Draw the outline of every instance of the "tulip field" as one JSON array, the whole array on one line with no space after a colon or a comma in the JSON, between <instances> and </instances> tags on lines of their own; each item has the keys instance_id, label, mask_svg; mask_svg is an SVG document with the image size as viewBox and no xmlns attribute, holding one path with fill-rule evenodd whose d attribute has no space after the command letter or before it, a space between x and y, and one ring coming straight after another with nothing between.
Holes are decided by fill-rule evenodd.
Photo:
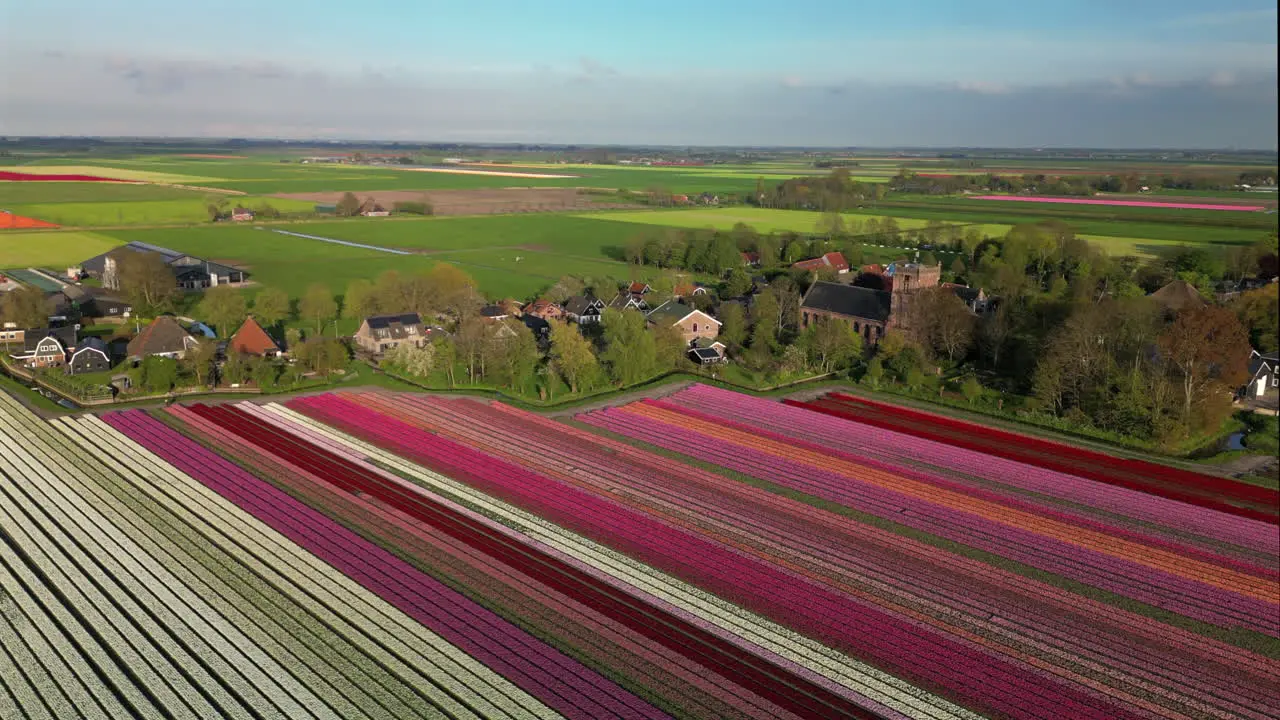
<instances>
[{"instance_id":1,"label":"tulip field","mask_svg":"<svg viewBox=\"0 0 1280 720\"><path fill-rule=\"evenodd\" d=\"M0 394L0 717L664 718L1098 719L1275 718L1280 676L1280 541L1275 492L832 393L814 401L777 402L694 384L667 396L555 419L490 401L377 391L332 392L275 403L195 404L41 420Z\"/></svg>"}]
</instances>

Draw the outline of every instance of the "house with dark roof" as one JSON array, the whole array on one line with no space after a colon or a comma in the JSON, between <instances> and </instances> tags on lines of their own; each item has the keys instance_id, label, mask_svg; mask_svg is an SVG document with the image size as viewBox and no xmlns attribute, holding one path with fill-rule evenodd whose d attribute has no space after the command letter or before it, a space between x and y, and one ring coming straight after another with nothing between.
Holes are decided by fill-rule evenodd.
<instances>
[{"instance_id":1,"label":"house with dark roof","mask_svg":"<svg viewBox=\"0 0 1280 720\"><path fill-rule=\"evenodd\" d=\"M156 356L174 359L182 359L187 351L196 346L199 341L180 325L175 317L168 315L162 315L153 321L133 338L129 342L126 351L128 358L135 361L151 356Z\"/></svg>"},{"instance_id":2,"label":"house with dark roof","mask_svg":"<svg viewBox=\"0 0 1280 720\"><path fill-rule=\"evenodd\" d=\"M833 251L816 258L799 261L790 266L794 269L810 272L817 272L829 269L839 274L848 273L850 265L841 253Z\"/></svg>"},{"instance_id":3,"label":"house with dark roof","mask_svg":"<svg viewBox=\"0 0 1280 720\"><path fill-rule=\"evenodd\" d=\"M704 312L674 299L664 303L648 313L646 317L650 323L655 325L676 326L682 333L686 342L692 344L700 338L715 338L719 334L721 322Z\"/></svg>"},{"instance_id":4,"label":"house with dark roof","mask_svg":"<svg viewBox=\"0 0 1280 720\"><path fill-rule=\"evenodd\" d=\"M405 343L410 343L419 348L430 340L430 331L424 328L420 316L416 313L401 313L370 316L364 319L354 336L355 343L362 349L370 353L379 354Z\"/></svg>"},{"instance_id":5,"label":"house with dark roof","mask_svg":"<svg viewBox=\"0 0 1280 720\"><path fill-rule=\"evenodd\" d=\"M973 288L969 286L955 283L942 283L941 286L951 291L964 302L972 313L981 314L987 311L989 304L989 299L982 288Z\"/></svg>"},{"instance_id":6,"label":"house with dark roof","mask_svg":"<svg viewBox=\"0 0 1280 720\"><path fill-rule=\"evenodd\" d=\"M626 291L621 291L608 303L608 307L621 311L632 309L645 312L649 309L647 303L644 299L643 295L633 294Z\"/></svg>"},{"instance_id":7,"label":"house with dark roof","mask_svg":"<svg viewBox=\"0 0 1280 720\"><path fill-rule=\"evenodd\" d=\"M79 285L67 285L61 291L80 316L86 318L128 318L132 311L131 304L108 289Z\"/></svg>"},{"instance_id":8,"label":"house with dark roof","mask_svg":"<svg viewBox=\"0 0 1280 720\"><path fill-rule=\"evenodd\" d=\"M119 261L130 253L157 255L173 273L178 288L185 290L197 290L220 285L242 283L248 275L239 268L206 260L165 248L135 241L84 261L80 266L86 275L100 280L104 289L120 290L118 267Z\"/></svg>"},{"instance_id":9,"label":"house with dark roof","mask_svg":"<svg viewBox=\"0 0 1280 720\"><path fill-rule=\"evenodd\" d=\"M546 343L549 339L551 327L548 321L536 316L528 314L522 314L519 319L533 334L535 338L541 343Z\"/></svg>"},{"instance_id":10,"label":"house with dark roof","mask_svg":"<svg viewBox=\"0 0 1280 720\"><path fill-rule=\"evenodd\" d=\"M479 312L481 317L485 320L491 322L497 322L505 319L511 316L509 312L501 306L496 304L490 304L482 307Z\"/></svg>"},{"instance_id":11,"label":"house with dark roof","mask_svg":"<svg viewBox=\"0 0 1280 720\"><path fill-rule=\"evenodd\" d=\"M854 332L862 335L868 345L878 344L890 325L893 294L888 291L824 281L818 281L811 286L801 301L801 326L806 328L824 316L849 323Z\"/></svg>"},{"instance_id":12,"label":"house with dark roof","mask_svg":"<svg viewBox=\"0 0 1280 720\"><path fill-rule=\"evenodd\" d=\"M1272 352L1264 354L1255 349L1251 351L1248 368L1250 377L1249 382L1245 385L1241 394L1248 399L1256 401L1269 399L1274 403L1277 396L1280 392L1280 353Z\"/></svg>"},{"instance_id":13,"label":"house with dark roof","mask_svg":"<svg viewBox=\"0 0 1280 720\"><path fill-rule=\"evenodd\" d=\"M691 344L688 354L690 360L701 365L707 365L727 362L726 351L727 347L724 343L712 338L698 337Z\"/></svg>"},{"instance_id":14,"label":"house with dark roof","mask_svg":"<svg viewBox=\"0 0 1280 720\"><path fill-rule=\"evenodd\" d=\"M564 305L565 315L571 320L581 325L586 325L600 322L605 305L601 300L589 295L578 295L569 298Z\"/></svg>"},{"instance_id":15,"label":"house with dark roof","mask_svg":"<svg viewBox=\"0 0 1280 720\"><path fill-rule=\"evenodd\" d=\"M22 337L22 349L10 354L12 358L28 368L39 368L60 367L66 363L68 352L76 345L76 330L73 325L53 328L29 329L24 331Z\"/></svg>"},{"instance_id":16,"label":"house with dark roof","mask_svg":"<svg viewBox=\"0 0 1280 720\"><path fill-rule=\"evenodd\" d=\"M112 367L110 353L107 343L99 337L90 336L81 339L72 352L67 362L67 372L72 375L77 374L106 371Z\"/></svg>"},{"instance_id":17,"label":"house with dark roof","mask_svg":"<svg viewBox=\"0 0 1280 720\"><path fill-rule=\"evenodd\" d=\"M235 352L264 357L274 357L282 354L282 349L279 343L267 333L253 317L249 316L228 342L227 348L229 352Z\"/></svg>"}]
</instances>

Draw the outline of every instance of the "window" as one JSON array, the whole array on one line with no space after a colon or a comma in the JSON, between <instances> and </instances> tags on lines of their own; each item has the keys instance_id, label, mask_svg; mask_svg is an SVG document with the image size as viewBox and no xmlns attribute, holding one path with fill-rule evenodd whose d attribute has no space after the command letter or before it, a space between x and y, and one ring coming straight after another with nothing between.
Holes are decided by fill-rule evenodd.
<instances>
[{"instance_id":1,"label":"window","mask_svg":"<svg viewBox=\"0 0 1280 720\"><path fill-rule=\"evenodd\" d=\"M698 325L695 321L692 325L692 331L696 333L697 331L698 333Z\"/></svg>"}]
</instances>

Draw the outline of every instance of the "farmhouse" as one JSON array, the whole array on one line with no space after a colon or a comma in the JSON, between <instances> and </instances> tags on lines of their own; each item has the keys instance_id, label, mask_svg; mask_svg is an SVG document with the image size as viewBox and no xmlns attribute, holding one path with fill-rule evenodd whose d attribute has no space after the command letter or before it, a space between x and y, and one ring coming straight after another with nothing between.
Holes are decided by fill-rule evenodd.
<instances>
[{"instance_id":1,"label":"farmhouse","mask_svg":"<svg viewBox=\"0 0 1280 720\"><path fill-rule=\"evenodd\" d=\"M236 222L251 221L254 219L254 213L250 209L238 206L231 212L231 220Z\"/></svg>"},{"instance_id":2,"label":"farmhouse","mask_svg":"<svg viewBox=\"0 0 1280 720\"><path fill-rule=\"evenodd\" d=\"M1151 299L1157 302L1169 312L1174 313L1186 310L1196 310L1204 308L1207 304L1196 288L1186 281L1179 278L1172 281L1150 295Z\"/></svg>"},{"instance_id":3,"label":"farmhouse","mask_svg":"<svg viewBox=\"0 0 1280 720\"><path fill-rule=\"evenodd\" d=\"M719 335L721 323L706 313L691 307L677 300L669 300L648 313L647 320L654 325L674 325L680 329L686 342L691 344L699 338L713 339Z\"/></svg>"},{"instance_id":4,"label":"farmhouse","mask_svg":"<svg viewBox=\"0 0 1280 720\"><path fill-rule=\"evenodd\" d=\"M27 330L23 333L23 347L21 351L11 354L12 358L28 368L38 368L59 367L66 363L68 350L76 345L76 331L74 326L64 326L64 327Z\"/></svg>"},{"instance_id":5,"label":"farmhouse","mask_svg":"<svg viewBox=\"0 0 1280 720\"><path fill-rule=\"evenodd\" d=\"M282 349L279 343L268 334L254 318L251 316L246 319L242 325L231 338L226 350L264 357L274 357L282 354Z\"/></svg>"},{"instance_id":6,"label":"farmhouse","mask_svg":"<svg viewBox=\"0 0 1280 720\"><path fill-rule=\"evenodd\" d=\"M760 263L760 256L759 252L749 251L747 252L742 252L741 254L743 265L747 267L759 267Z\"/></svg>"},{"instance_id":7,"label":"farmhouse","mask_svg":"<svg viewBox=\"0 0 1280 720\"><path fill-rule=\"evenodd\" d=\"M561 306L545 298L539 298L523 308L523 314L526 316L532 316L547 321L560 318L564 316L564 311Z\"/></svg>"},{"instance_id":8,"label":"farmhouse","mask_svg":"<svg viewBox=\"0 0 1280 720\"><path fill-rule=\"evenodd\" d=\"M390 215L389 211L375 201L373 197L367 197L359 207L358 212L361 216L370 217L385 217Z\"/></svg>"},{"instance_id":9,"label":"farmhouse","mask_svg":"<svg viewBox=\"0 0 1280 720\"><path fill-rule=\"evenodd\" d=\"M499 322L512 316L503 306L495 304L484 305L480 310L480 316L485 320L491 322Z\"/></svg>"},{"instance_id":10,"label":"farmhouse","mask_svg":"<svg viewBox=\"0 0 1280 720\"><path fill-rule=\"evenodd\" d=\"M106 289L79 285L68 285L62 289L62 293L81 317L88 318L122 319L130 316L132 308L128 302Z\"/></svg>"},{"instance_id":11,"label":"farmhouse","mask_svg":"<svg viewBox=\"0 0 1280 720\"><path fill-rule=\"evenodd\" d=\"M848 273L850 265L840 252L829 252L820 257L797 262L792 265L793 269L802 270L808 272L817 272L828 269L834 270L838 274Z\"/></svg>"},{"instance_id":12,"label":"farmhouse","mask_svg":"<svg viewBox=\"0 0 1280 720\"><path fill-rule=\"evenodd\" d=\"M173 273L178 287L184 290L197 290L220 285L241 283L246 280L247 274L238 268L206 260L168 249L135 241L83 262L82 267L86 275L100 280L104 288L112 290L120 290L118 262L128 253L157 254Z\"/></svg>"},{"instance_id":13,"label":"farmhouse","mask_svg":"<svg viewBox=\"0 0 1280 720\"><path fill-rule=\"evenodd\" d=\"M1263 354L1256 350L1251 350L1249 365L1250 380L1243 390L1242 395L1248 399L1256 401L1270 399L1273 403L1280 392L1280 353L1274 352Z\"/></svg>"},{"instance_id":14,"label":"farmhouse","mask_svg":"<svg viewBox=\"0 0 1280 720\"><path fill-rule=\"evenodd\" d=\"M136 361L151 356L179 359L183 358L188 350L194 347L199 341L185 330L173 316L163 315L154 320L128 343L127 350L128 359Z\"/></svg>"},{"instance_id":15,"label":"farmhouse","mask_svg":"<svg viewBox=\"0 0 1280 720\"><path fill-rule=\"evenodd\" d=\"M569 319L582 325L586 325L600 322L605 306L603 302L593 296L576 295L568 299L565 304L565 313Z\"/></svg>"},{"instance_id":16,"label":"farmhouse","mask_svg":"<svg viewBox=\"0 0 1280 720\"><path fill-rule=\"evenodd\" d=\"M688 282L682 282L674 286L672 297L679 300L686 300L695 296L708 294L708 289L701 284Z\"/></svg>"},{"instance_id":17,"label":"farmhouse","mask_svg":"<svg viewBox=\"0 0 1280 720\"><path fill-rule=\"evenodd\" d=\"M620 291L608 304L608 307L621 311L629 309L634 309L644 312L649 309L647 303L643 298L643 296L624 291Z\"/></svg>"},{"instance_id":18,"label":"farmhouse","mask_svg":"<svg viewBox=\"0 0 1280 720\"><path fill-rule=\"evenodd\" d=\"M633 295L644 295L651 292L652 288L649 284L639 281L632 281L626 291Z\"/></svg>"},{"instance_id":19,"label":"farmhouse","mask_svg":"<svg viewBox=\"0 0 1280 720\"><path fill-rule=\"evenodd\" d=\"M364 320L354 336L355 341L360 348L370 353L379 354L405 343L409 343L419 348L429 340L429 332L424 329L420 316L416 313L401 313L397 314L369 316Z\"/></svg>"},{"instance_id":20,"label":"farmhouse","mask_svg":"<svg viewBox=\"0 0 1280 720\"><path fill-rule=\"evenodd\" d=\"M801 303L801 325L806 328L822 317L833 318L849 323L855 333L861 334L868 345L877 345L889 326L893 299L893 292L832 282L819 281L814 283L806 293Z\"/></svg>"},{"instance_id":21,"label":"farmhouse","mask_svg":"<svg viewBox=\"0 0 1280 720\"><path fill-rule=\"evenodd\" d=\"M90 336L81 340L71 354L67 364L67 371L71 374L77 374L106 371L111 368L110 354L107 344L100 337Z\"/></svg>"},{"instance_id":22,"label":"farmhouse","mask_svg":"<svg viewBox=\"0 0 1280 720\"><path fill-rule=\"evenodd\" d=\"M976 314L981 314L987 311L990 301L983 289L971 287L954 283L942 283L941 286L950 290L966 304L970 311Z\"/></svg>"}]
</instances>

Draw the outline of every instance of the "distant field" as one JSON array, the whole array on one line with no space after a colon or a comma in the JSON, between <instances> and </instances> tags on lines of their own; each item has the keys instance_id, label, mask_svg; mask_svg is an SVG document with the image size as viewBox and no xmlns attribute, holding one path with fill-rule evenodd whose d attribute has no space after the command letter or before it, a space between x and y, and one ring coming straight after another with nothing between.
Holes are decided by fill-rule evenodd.
<instances>
[{"instance_id":1,"label":"distant field","mask_svg":"<svg viewBox=\"0 0 1280 720\"><path fill-rule=\"evenodd\" d=\"M193 199L203 199L207 193L157 185L80 182L40 183L12 182L0 182L0 210L15 205L75 202L125 202Z\"/></svg>"},{"instance_id":2,"label":"distant field","mask_svg":"<svg viewBox=\"0 0 1280 720\"><path fill-rule=\"evenodd\" d=\"M0 268L46 267L52 270L60 271L122 244L127 241L102 234L83 232L45 231L37 232L5 231L0 233Z\"/></svg>"},{"instance_id":3,"label":"distant field","mask_svg":"<svg viewBox=\"0 0 1280 720\"><path fill-rule=\"evenodd\" d=\"M707 209L604 212L577 216L587 218L619 222L686 228L712 228L720 230L728 230L738 223L745 223L761 233L780 232L814 233L823 217L822 213L809 211L781 210L747 207ZM905 230L925 226L929 221L895 218L900 228ZM864 221L871 218L886 217L870 214L845 214L846 221Z\"/></svg>"},{"instance_id":4,"label":"distant field","mask_svg":"<svg viewBox=\"0 0 1280 720\"><path fill-rule=\"evenodd\" d=\"M160 183L189 184L217 180L217 177L181 175L165 172L137 169L132 169L103 164L105 165L24 165L14 168L15 171L30 174L76 174L116 179Z\"/></svg>"},{"instance_id":5,"label":"distant field","mask_svg":"<svg viewBox=\"0 0 1280 720\"><path fill-rule=\"evenodd\" d=\"M13 212L66 226L79 227L92 226L165 224L210 222L206 199L173 200L85 203L56 203L12 206ZM230 205L241 204L251 208L260 206L265 203L283 212L306 212L314 210L315 204L311 202L273 198L237 197Z\"/></svg>"}]
</instances>

